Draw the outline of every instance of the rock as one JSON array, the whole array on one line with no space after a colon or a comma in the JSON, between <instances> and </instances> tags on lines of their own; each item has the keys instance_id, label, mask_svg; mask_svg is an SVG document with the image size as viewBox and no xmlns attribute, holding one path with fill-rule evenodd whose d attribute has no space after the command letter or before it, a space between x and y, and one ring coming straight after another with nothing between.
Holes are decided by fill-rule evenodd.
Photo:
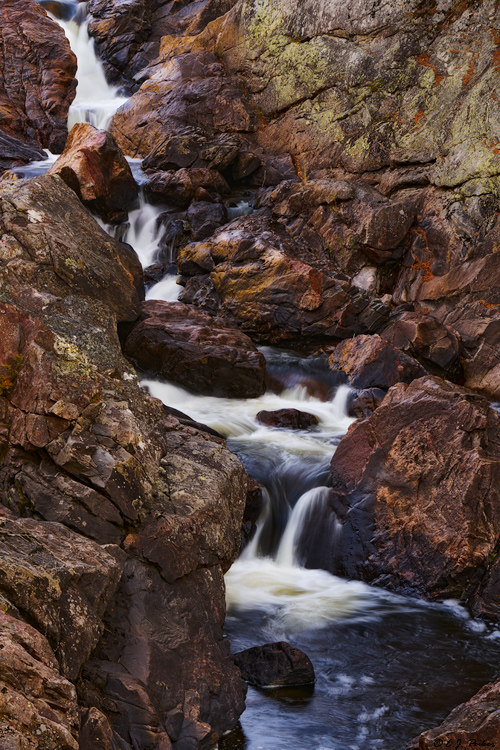
<instances>
[{"instance_id":1,"label":"rock","mask_svg":"<svg viewBox=\"0 0 500 750\"><path fill-rule=\"evenodd\" d=\"M189 127L177 134L169 134L156 145L143 161L142 166L144 170L174 170L186 168L192 168L216 170L221 172L234 163L240 152L241 140L237 134L224 134L217 136L211 136L204 132Z\"/></svg>"},{"instance_id":2,"label":"rock","mask_svg":"<svg viewBox=\"0 0 500 750\"><path fill-rule=\"evenodd\" d=\"M0 293L9 299L21 293L22 288L30 287L44 294L63 296L75 293L101 300L111 307L120 322L133 320L138 316L140 300L144 297L142 269L136 254L130 247L114 240L100 227L74 194L58 176L49 176L26 180L1 182L0 187L0 227L2 247L0 258Z\"/></svg>"},{"instance_id":3,"label":"rock","mask_svg":"<svg viewBox=\"0 0 500 750\"><path fill-rule=\"evenodd\" d=\"M368 389L354 390L349 393L348 410L349 415L361 419L368 417L379 407L386 395L385 391L378 388L366 388Z\"/></svg>"},{"instance_id":4,"label":"rock","mask_svg":"<svg viewBox=\"0 0 500 750\"><path fill-rule=\"evenodd\" d=\"M78 750L78 712L76 691L73 685L60 675L57 661L46 638L25 622L0 611L0 711L2 718L0 725L0 744L2 748L21 748L55 750Z\"/></svg>"},{"instance_id":5,"label":"rock","mask_svg":"<svg viewBox=\"0 0 500 750\"><path fill-rule=\"evenodd\" d=\"M25 141L6 133L0 129L0 173L14 166L25 164L31 161L41 161L46 159L46 154L40 147L26 143Z\"/></svg>"},{"instance_id":6,"label":"rock","mask_svg":"<svg viewBox=\"0 0 500 750\"><path fill-rule=\"evenodd\" d=\"M368 419L354 424L339 444L332 461L333 488L324 517L337 517L343 525L342 533L335 543L338 556L332 571L349 578L360 578L400 591L413 592L433 598L455 598L470 602L478 585L495 557L500 531L499 477L500 467L500 430L498 417L484 398L435 378L425 377L408 384L399 383L391 388L382 403ZM318 527L327 524L316 517ZM326 539L325 560L329 553Z\"/></svg>"},{"instance_id":7,"label":"rock","mask_svg":"<svg viewBox=\"0 0 500 750\"><path fill-rule=\"evenodd\" d=\"M389 199L373 188L360 182L324 178L309 180L303 183L295 180L284 181L274 190L261 195L258 205L270 207L273 215L285 225L292 236L326 249L340 270L350 274L359 272L367 265L367 259L378 264L401 257L405 249L407 237L415 218L416 210L410 203ZM369 285L359 280L355 285L372 293L377 285L372 273Z\"/></svg>"},{"instance_id":8,"label":"rock","mask_svg":"<svg viewBox=\"0 0 500 750\"><path fill-rule=\"evenodd\" d=\"M80 123L73 127L69 136L63 153L48 171L49 175L58 174L91 211L98 214L105 222L115 223L126 218L126 211L138 196L138 189L127 161L118 148L112 136L104 130L98 130L91 125Z\"/></svg>"},{"instance_id":9,"label":"rock","mask_svg":"<svg viewBox=\"0 0 500 750\"><path fill-rule=\"evenodd\" d=\"M208 50L181 55L158 69L113 117L111 131L124 154L128 156L146 156L163 141L167 134L185 132L186 128L217 134L229 134L255 131L258 127L258 117L246 99L243 85L237 77L229 75L217 57Z\"/></svg>"},{"instance_id":10,"label":"rock","mask_svg":"<svg viewBox=\"0 0 500 750\"><path fill-rule=\"evenodd\" d=\"M334 370L342 370L347 374L350 386L363 389L374 388L387 389L399 382L407 383L426 374L421 365L412 358L397 349L378 335L373 335L358 335L339 344L329 359L329 365Z\"/></svg>"},{"instance_id":11,"label":"rock","mask_svg":"<svg viewBox=\"0 0 500 750\"><path fill-rule=\"evenodd\" d=\"M261 411L257 414L256 419L259 423L266 426L297 430L304 430L316 425L320 422L317 417L311 414L294 409L281 409L274 411Z\"/></svg>"},{"instance_id":12,"label":"rock","mask_svg":"<svg viewBox=\"0 0 500 750\"><path fill-rule=\"evenodd\" d=\"M67 135L67 120L68 110L76 92L76 58L72 51L61 27L48 17L44 9L34 0L4 0L0 8L0 128L3 138L15 138L37 150L40 146L56 153L62 151ZM11 143L7 142L7 148L12 149ZM23 161L28 154L24 149Z\"/></svg>"},{"instance_id":13,"label":"rock","mask_svg":"<svg viewBox=\"0 0 500 750\"><path fill-rule=\"evenodd\" d=\"M81 706L100 710L111 726L115 746L126 748L130 737L137 746L170 747L171 740L203 746L234 726L244 706L245 686L232 662L221 630L225 615L223 574L238 553L248 477L236 457L226 449L224 440L192 425L184 425L139 387L137 378L122 356L113 313L98 301L82 296L59 298L24 288L17 293L23 304L1 303L2 336L0 340L0 500L9 510L0 527L24 529L3 552L18 563L0 564L1 587L12 610L30 611L30 619L54 644L64 669L74 675L93 647L92 662L83 665L78 686ZM113 570L125 570L105 613L104 577L98 570L105 559ZM58 517L79 531L80 536L59 525L32 518L12 519L11 515ZM30 563L30 585L21 585L24 553ZM54 527L62 531L56 543L48 533ZM36 528L36 543L26 531ZM106 632L96 644L102 629L101 614ZM79 550L90 550L90 561L82 554ZM83 614L86 620L83 628L78 618Z\"/></svg>"},{"instance_id":14,"label":"rock","mask_svg":"<svg viewBox=\"0 0 500 750\"><path fill-rule=\"evenodd\" d=\"M315 683L315 677L313 665L305 653L285 642L279 642L247 649L234 655L235 664L240 668L243 678L251 684L261 688L282 687L293 687L309 685Z\"/></svg>"},{"instance_id":15,"label":"rock","mask_svg":"<svg viewBox=\"0 0 500 750\"><path fill-rule=\"evenodd\" d=\"M189 206L197 191L202 188L211 193L226 195L230 193L230 189L226 181L219 172L205 168L189 168L176 171L162 172L157 172L149 175L144 188L150 202L155 203L168 203L185 209Z\"/></svg>"},{"instance_id":16,"label":"rock","mask_svg":"<svg viewBox=\"0 0 500 750\"><path fill-rule=\"evenodd\" d=\"M459 356L462 350L460 336L450 327L446 327L432 316L414 312L404 311L393 316L380 334L382 338L390 342L395 348L408 352L411 356L421 358L451 374L459 371Z\"/></svg>"},{"instance_id":17,"label":"rock","mask_svg":"<svg viewBox=\"0 0 500 750\"><path fill-rule=\"evenodd\" d=\"M105 716L95 708L82 711L79 738L79 750L115 750L116 746L113 736L113 732L109 723Z\"/></svg>"},{"instance_id":18,"label":"rock","mask_svg":"<svg viewBox=\"0 0 500 750\"><path fill-rule=\"evenodd\" d=\"M0 520L0 585L4 594L26 619L32 623L48 640L57 656L63 676L74 680L102 634L103 628L101 619L116 589L122 571L116 561L99 545L67 529L62 525L36 521L32 519Z\"/></svg>"},{"instance_id":19,"label":"rock","mask_svg":"<svg viewBox=\"0 0 500 750\"><path fill-rule=\"evenodd\" d=\"M141 317L125 338L123 345L125 354L136 363L139 368L185 387L193 392L229 398L256 398L265 392L265 361L263 355L258 352L250 339L236 328L228 328L208 315L181 303L157 301L143 302Z\"/></svg>"},{"instance_id":20,"label":"rock","mask_svg":"<svg viewBox=\"0 0 500 750\"><path fill-rule=\"evenodd\" d=\"M423 732L406 746L406 750L429 750L436 747L496 747L500 736L500 721L499 717L500 701L500 683L498 681L484 686L479 692L468 701L455 708L444 721L444 722L434 729Z\"/></svg>"},{"instance_id":21,"label":"rock","mask_svg":"<svg viewBox=\"0 0 500 750\"><path fill-rule=\"evenodd\" d=\"M238 325L246 333L260 342L274 343L303 336L313 337L328 336L343 338L364 330L376 330L390 313L388 308L351 286L347 278L336 271L332 263L322 255L316 255L304 245L291 239L281 227L262 214L254 214L234 220L206 242L189 245L178 253L178 268L184 278L185 288L180 300L212 312L217 312Z\"/></svg>"},{"instance_id":22,"label":"rock","mask_svg":"<svg viewBox=\"0 0 500 750\"><path fill-rule=\"evenodd\" d=\"M192 203L186 214L186 218L190 223L193 239L197 241L205 239L211 236L214 232L228 221L228 215L225 206L204 201L198 201Z\"/></svg>"},{"instance_id":23,"label":"rock","mask_svg":"<svg viewBox=\"0 0 500 750\"><path fill-rule=\"evenodd\" d=\"M248 488L244 513L243 518L241 534L242 538L242 550L254 534L257 528L256 523L262 510L263 504L263 499L262 488L258 483L251 479Z\"/></svg>"}]
</instances>

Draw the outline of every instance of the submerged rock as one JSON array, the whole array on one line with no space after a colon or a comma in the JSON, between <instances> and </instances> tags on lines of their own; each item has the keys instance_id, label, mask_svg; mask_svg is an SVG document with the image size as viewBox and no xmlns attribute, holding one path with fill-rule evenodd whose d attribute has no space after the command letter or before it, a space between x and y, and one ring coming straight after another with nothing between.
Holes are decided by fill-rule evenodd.
<instances>
[{"instance_id":1,"label":"submerged rock","mask_svg":"<svg viewBox=\"0 0 500 750\"><path fill-rule=\"evenodd\" d=\"M274 411L261 411L257 414L256 419L259 423L266 426L297 430L303 430L318 425L319 421L317 417L311 414L294 409L287 408Z\"/></svg>"},{"instance_id":2,"label":"submerged rock","mask_svg":"<svg viewBox=\"0 0 500 750\"><path fill-rule=\"evenodd\" d=\"M104 221L115 223L126 218L126 211L138 196L138 189L128 163L117 146L112 136L104 130L98 130L91 125L80 123L73 127L68 137L64 151L47 173L51 175L59 175L91 211L98 214Z\"/></svg>"},{"instance_id":3,"label":"submerged rock","mask_svg":"<svg viewBox=\"0 0 500 750\"><path fill-rule=\"evenodd\" d=\"M124 339L124 353L142 370L162 377L196 393L231 398L256 398L265 392L265 357L257 351L250 338L236 328L229 328L207 314L179 302L151 301L142 304L141 317Z\"/></svg>"},{"instance_id":4,"label":"submerged rock","mask_svg":"<svg viewBox=\"0 0 500 750\"><path fill-rule=\"evenodd\" d=\"M309 658L305 653L285 642L279 642L247 649L234 655L234 661L241 671L243 678L251 684L262 688L293 687L312 685L316 680L313 666Z\"/></svg>"}]
</instances>

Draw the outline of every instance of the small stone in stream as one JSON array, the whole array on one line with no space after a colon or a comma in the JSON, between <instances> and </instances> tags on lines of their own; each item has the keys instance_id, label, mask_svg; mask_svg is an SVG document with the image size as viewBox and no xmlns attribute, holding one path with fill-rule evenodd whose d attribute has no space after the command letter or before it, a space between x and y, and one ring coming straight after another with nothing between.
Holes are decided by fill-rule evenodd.
<instances>
[{"instance_id":1,"label":"small stone in stream","mask_svg":"<svg viewBox=\"0 0 500 750\"><path fill-rule=\"evenodd\" d=\"M423 376L427 373L418 362L376 335L359 335L345 341L338 345L329 359L330 367L334 370L342 370L347 374L350 386L360 388L378 388L387 389L399 382L409 383L413 380Z\"/></svg>"},{"instance_id":2,"label":"small stone in stream","mask_svg":"<svg viewBox=\"0 0 500 750\"><path fill-rule=\"evenodd\" d=\"M368 388L370 389L354 390L350 392L348 402L348 412L349 416L353 416L359 419L363 419L370 416L382 402L386 394L382 389L376 388Z\"/></svg>"},{"instance_id":3,"label":"small stone in stream","mask_svg":"<svg viewBox=\"0 0 500 750\"><path fill-rule=\"evenodd\" d=\"M90 210L96 213L105 221L115 223L122 221L127 216L126 212L138 195L138 189L128 163L118 147L112 135L104 130L99 130L86 123L78 123L72 129L68 137L64 151L48 171L50 175L58 174Z\"/></svg>"},{"instance_id":4,"label":"small stone in stream","mask_svg":"<svg viewBox=\"0 0 500 750\"><path fill-rule=\"evenodd\" d=\"M235 664L240 668L243 678L251 684L261 688L284 687L295 687L314 684L315 680L314 668L309 658L305 653L285 642L277 642L247 649L234 655Z\"/></svg>"},{"instance_id":5,"label":"small stone in stream","mask_svg":"<svg viewBox=\"0 0 500 750\"><path fill-rule=\"evenodd\" d=\"M257 415L256 418L259 423L266 426L282 428L294 430L304 430L310 427L318 425L319 421L317 417L311 414L291 408L272 411L261 410Z\"/></svg>"}]
</instances>

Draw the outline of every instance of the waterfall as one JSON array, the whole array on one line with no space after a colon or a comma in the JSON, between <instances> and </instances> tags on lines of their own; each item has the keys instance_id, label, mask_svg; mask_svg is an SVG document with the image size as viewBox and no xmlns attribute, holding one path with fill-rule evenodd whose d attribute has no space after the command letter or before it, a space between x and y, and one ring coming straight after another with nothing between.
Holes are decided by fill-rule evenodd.
<instances>
[{"instance_id":1,"label":"waterfall","mask_svg":"<svg viewBox=\"0 0 500 750\"><path fill-rule=\"evenodd\" d=\"M298 543L306 522L314 513L315 507L324 503L328 497L329 489L326 487L317 487L303 494L293 509L289 519L278 550L276 561L278 565L288 565L290 566L299 564Z\"/></svg>"}]
</instances>

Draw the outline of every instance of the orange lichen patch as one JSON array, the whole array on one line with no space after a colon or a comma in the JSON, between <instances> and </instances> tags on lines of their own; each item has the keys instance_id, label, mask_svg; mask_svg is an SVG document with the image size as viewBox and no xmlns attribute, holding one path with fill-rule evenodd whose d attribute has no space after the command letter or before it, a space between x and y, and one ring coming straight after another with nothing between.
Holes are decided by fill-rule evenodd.
<instances>
[{"instance_id":1,"label":"orange lichen patch","mask_svg":"<svg viewBox=\"0 0 500 750\"><path fill-rule=\"evenodd\" d=\"M299 155L291 155L292 161L297 175L301 181L306 182L306 175L302 161Z\"/></svg>"},{"instance_id":2,"label":"orange lichen patch","mask_svg":"<svg viewBox=\"0 0 500 750\"><path fill-rule=\"evenodd\" d=\"M422 277L423 283L431 280L435 277L431 269L430 261L424 261L418 260L411 266L411 270L420 271L424 272Z\"/></svg>"},{"instance_id":3,"label":"orange lichen patch","mask_svg":"<svg viewBox=\"0 0 500 750\"><path fill-rule=\"evenodd\" d=\"M470 62L469 67L467 73L463 75L462 80L462 82L464 86L468 84L470 82L474 75L475 71L475 62L474 57Z\"/></svg>"},{"instance_id":4,"label":"orange lichen patch","mask_svg":"<svg viewBox=\"0 0 500 750\"><path fill-rule=\"evenodd\" d=\"M433 70L435 77L435 85L438 86L443 79L445 75L438 74L436 66L430 63L429 58L429 53L423 53L416 57L417 64L418 63Z\"/></svg>"},{"instance_id":5,"label":"orange lichen patch","mask_svg":"<svg viewBox=\"0 0 500 750\"><path fill-rule=\"evenodd\" d=\"M420 120L423 116L424 115L424 111L425 110L421 109L416 113L414 120L416 126Z\"/></svg>"},{"instance_id":6,"label":"orange lichen patch","mask_svg":"<svg viewBox=\"0 0 500 750\"><path fill-rule=\"evenodd\" d=\"M497 304L489 303L484 300L479 300L480 305L488 309L496 309L500 307L500 304Z\"/></svg>"}]
</instances>

